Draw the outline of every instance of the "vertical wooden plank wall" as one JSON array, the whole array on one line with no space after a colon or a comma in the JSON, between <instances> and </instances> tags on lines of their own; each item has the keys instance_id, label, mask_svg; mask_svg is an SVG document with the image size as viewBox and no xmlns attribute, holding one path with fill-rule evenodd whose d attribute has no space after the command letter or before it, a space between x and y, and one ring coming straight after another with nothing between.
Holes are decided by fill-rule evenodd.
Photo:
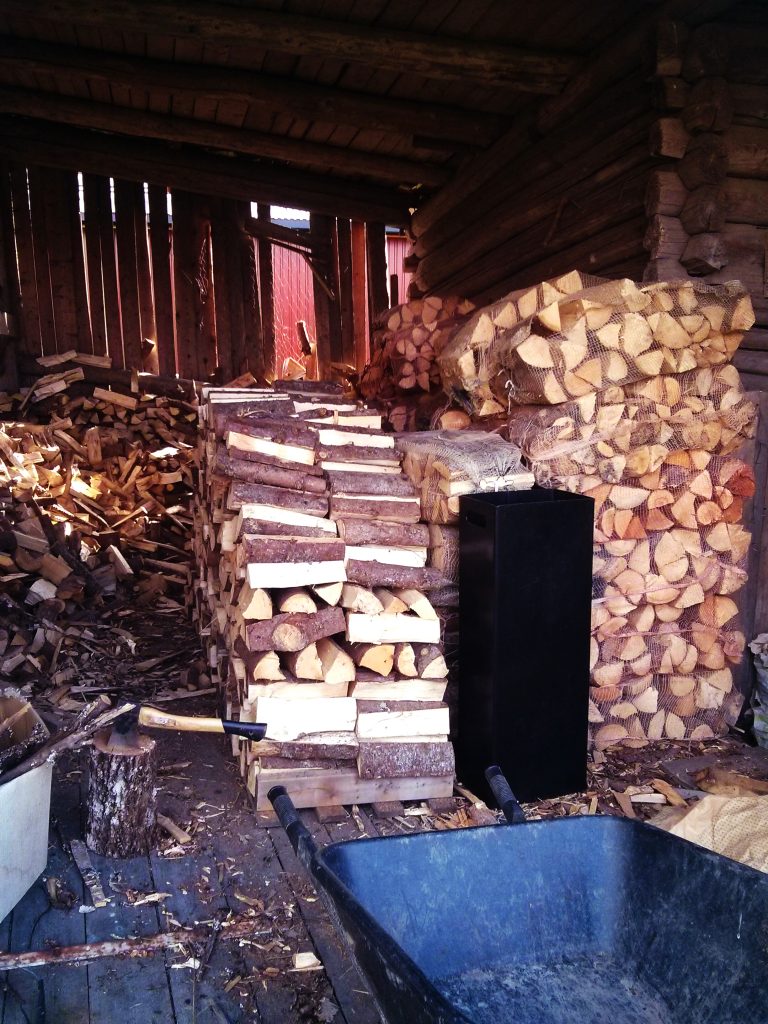
<instances>
[{"instance_id":1,"label":"vertical wooden plank wall","mask_svg":"<svg viewBox=\"0 0 768 1024\"><path fill-rule=\"evenodd\" d=\"M276 376L272 242L256 241L242 227L250 212L249 202L175 192L170 198L166 187L84 173L81 190L75 172L6 164L0 196L0 219L12 225L15 245L20 344L26 357L76 352L110 356L113 366L197 379L230 380L248 370L261 380ZM313 263L324 282L315 288L320 372L329 375L332 364L362 367L367 357L367 309L382 309L387 305L384 227L313 215L310 230L316 242ZM259 218L269 220L269 207L259 206Z\"/></svg>"}]
</instances>

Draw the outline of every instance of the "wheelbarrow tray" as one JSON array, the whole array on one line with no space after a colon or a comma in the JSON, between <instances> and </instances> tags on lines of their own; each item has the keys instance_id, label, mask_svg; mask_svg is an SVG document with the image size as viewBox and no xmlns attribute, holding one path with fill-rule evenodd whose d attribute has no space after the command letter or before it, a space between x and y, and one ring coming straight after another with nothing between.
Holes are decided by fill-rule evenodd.
<instances>
[{"instance_id":1,"label":"wheelbarrow tray","mask_svg":"<svg viewBox=\"0 0 768 1024\"><path fill-rule=\"evenodd\" d=\"M516 825L456 830L337 843L303 858L368 981L377 1004L388 1024L424 1024L472 1021L487 1024L768 1024L768 876L642 823L613 817L577 817Z\"/></svg>"}]
</instances>

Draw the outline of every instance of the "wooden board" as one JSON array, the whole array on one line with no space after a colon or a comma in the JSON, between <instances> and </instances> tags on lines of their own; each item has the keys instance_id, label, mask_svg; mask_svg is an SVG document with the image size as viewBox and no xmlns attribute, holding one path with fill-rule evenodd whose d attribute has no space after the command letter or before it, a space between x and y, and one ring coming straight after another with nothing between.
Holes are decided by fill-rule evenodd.
<instances>
[{"instance_id":1,"label":"wooden board","mask_svg":"<svg viewBox=\"0 0 768 1024\"><path fill-rule=\"evenodd\" d=\"M149 234L152 262L152 283L154 299L155 325L155 334L158 370L159 374L175 374L177 366L175 347L175 322L170 258L171 246L166 187L150 185L148 190L149 210Z\"/></svg>"},{"instance_id":2,"label":"wooden board","mask_svg":"<svg viewBox=\"0 0 768 1024\"><path fill-rule=\"evenodd\" d=\"M284 785L296 806L302 808L328 805L369 803L394 800L419 800L451 796L453 791L453 776L439 778L376 779L366 780L359 778L356 768L324 770L310 770L287 772L277 769L264 771L257 776L257 809L264 810L271 808L266 794L273 785Z\"/></svg>"}]
</instances>

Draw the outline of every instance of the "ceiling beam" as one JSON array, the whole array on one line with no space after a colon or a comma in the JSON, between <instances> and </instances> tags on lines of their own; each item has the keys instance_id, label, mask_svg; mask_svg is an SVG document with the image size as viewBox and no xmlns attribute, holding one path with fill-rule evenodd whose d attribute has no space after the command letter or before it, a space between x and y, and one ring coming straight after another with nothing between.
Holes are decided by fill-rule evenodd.
<instances>
[{"instance_id":1,"label":"ceiling beam","mask_svg":"<svg viewBox=\"0 0 768 1024\"><path fill-rule=\"evenodd\" d=\"M411 201L396 190L290 168L269 166L243 157L223 156L190 147L171 146L151 140L142 141L62 126L52 122L0 116L0 154L15 161L33 165L65 168L175 188L213 196L241 199L291 207L359 220L375 220L405 227L409 222L408 207Z\"/></svg>"},{"instance_id":2,"label":"ceiling beam","mask_svg":"<svg viewBox=\"0 0 768 1024\"><path fill-rule=\"evenodd\" d=\"M442 185L451 174L443 166L288 137L221 125L206 121L154 113L50 93L0 87L0 112L48 120L78 127L227 151L345 175L358 175L402 185Z\"/></svg>"},{"instance_id":3,"label":"ceiling beam","mask_svg":"<svg viewBox=\"0 0 768 1024\"><path fill-rule=\"evenodd\" d=\"M140 83L143 90L192 99L203 98L215 101L237 101L247 103L269 113L286 113L305 120L347 125L360 129L454 141L481 147L490 144L503 129L504 119L497 115L465 110L452 106L350 91L300 80L260 74L236 67L177 63L0 35L0 72L46 74L59 78L63 76L134 88Z\"/></svg>"},{"instance_id":4,"label":"ceiling beam","mask_svg":"<svg viewBox=\"0 0 768 1024\"><path fill-rule=\"evenodd\" d=\"M174 0L123 0L117 3L105 3L101 0L48 0L35 15L59 24L115 29L146 34L159 34L206 43L236 47L255 46L284 53L325 58L444 80L477 81L527 92L557 94L565 82L583 63L582 59L568 54L535 51L486 41L427 34L289 14L247 6ZM0 14L30 16L31 6L14 0L0 0Z\"/></svg>"}]
</instances>

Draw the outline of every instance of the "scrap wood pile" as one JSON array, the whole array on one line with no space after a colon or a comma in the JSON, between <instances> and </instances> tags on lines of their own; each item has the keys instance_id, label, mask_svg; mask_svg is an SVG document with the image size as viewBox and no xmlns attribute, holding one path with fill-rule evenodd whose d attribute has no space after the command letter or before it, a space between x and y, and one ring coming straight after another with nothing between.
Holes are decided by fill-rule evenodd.
<instances>
[{"instance_id":1,"label":"scrap wood pile","mask_svg":"<svg viewBox=\"0 0 768 1024\"><path fill-rule=\"evenodd\" d=\"M754 433L754 406L747 400L730 358L754 319L748 294L736 283L712 287L694 281L638 287L628 280L583 287L589 281L575 274L510 297L476 313L453 339L465 334L463 354L445 351L454 375L448 382L476 415L489 415L510 402L509 438L521 446L540 484L587 494L595 503L591 721L593 743L600 749L617 742L636 747L659 738L700 739L723 733L738 713L743 698L735 689L733 669L741 660L745 640L738 624L738 592L743 588L750 535L743 525L744 503L755 491L752 470L735 453ZM562 294L570 281L574 294Z\"/></svg>"},{"instance_id":2,"label":"scrap wood pile","mask_svg":"<svg viewBox=\"0 0 768 1024\"><path fill-rule=\"evenodd\" d=\"M437 358L457 329L474 307L472 303L454 296L428 296L386 310L379 318L371 340L371 361L364 371L358 388L364 400L373 400L384 409L388 421L395 431L412 430L427 422L444 399L438 393L436 401L430 397L441 391L441 376Z\"/></svg>"},{"instance_id":3,"label":"scrap wood pile","mask_svg":"<svg viewBox=\"0 0 768 1024\"><path fill-rule=\"evenodd\" d=\"M182 597L189 582L189 503L194 435L195 405L180 399L105 389L85 383L85 394L70 393L77 381L57 374L59 381L38 380L24 393L0 396L4 419L0 428L0 602L4 610L0 642L0 678L21 682L44 679L63 684L62 649L74 621L92 619L97 609L134 589L141 604L165 594Z\"/></svg>"},{"instance_id":4,"label":"scrap wood pile","mask_svg":"<svg viewBox=\"0 0 768 1024\"><path fill-rule=\"evenodd\" d=\"M381 432L381 417L347 400L333 385L282 383L283 390L204 389L201 407L201 472L195 510L195 551L199 571L194 593L195 613L202 633L208 640L211 669L241 719L268 723L267 741L239 744L242 769L259 807L268 807L266 793L273 784L285 784L297 806L321 806L451 796L454 767L445 694L447 669L442 648L440 594L451 594L441 573L427 566L429 528L420 521L420 499L403 471L393 435Z\"/></svg>"}]
</instances>

